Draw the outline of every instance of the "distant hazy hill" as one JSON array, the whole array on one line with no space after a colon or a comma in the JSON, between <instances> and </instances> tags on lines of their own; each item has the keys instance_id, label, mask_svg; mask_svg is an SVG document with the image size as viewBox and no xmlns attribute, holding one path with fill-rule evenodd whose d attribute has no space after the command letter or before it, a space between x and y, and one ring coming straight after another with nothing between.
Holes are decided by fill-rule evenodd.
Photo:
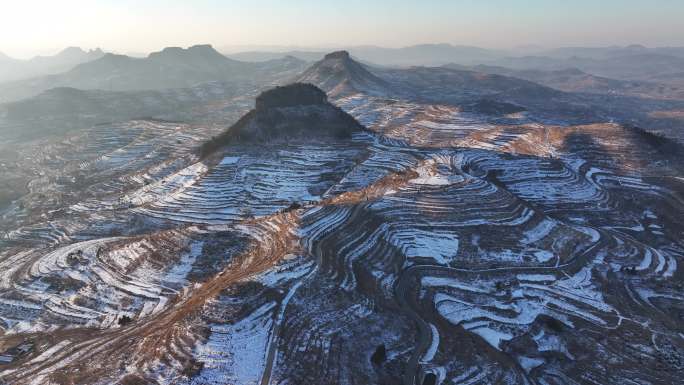
<instances>
[{"instance_id":1,"label":"distant hazy hill","mask_svg":"<svg viewBox=\"0 0 684 385\"><path fill-rule=\"evenodd\" d=\"M680 72L684 71L684 57L644 51L646 52L634 52L628 55L621 55L598 58L573 56L567 58L561 57L539 56L511 57L494 60L484 64L496 65L518 70L535 69L551 71L572 68L577 68L583 71L594 75L624 80L647 80L655 75L661 75Z\"/></svg>"},{"instance_id":2,"label":"distant hazy hill","mask_svg":"<svg viewBox=\"0 0 684 385\"><path fill-rule=\"evenodd\" d=\"M3 82L63 72L67 71L79 64L98 59L104 56L104 52L99 49L85 51L77 47L69 47L53 56L38 56L28 60L19 60L0 53L0 83Z\"/></svg>"},{"instance_id":3,"label":"distant hazy hill","mask_svg":"<svg viewBox=\"0 0 684 385\"><path fill-rule=\"evenodd\" d=\"M290 57L277 60L255 63L241 62L227 58L216 51L209 45L198 45L186 49L171 47L151 54L146 58L134 58L123 55L107 54L97 60L79 65L68 72L0 85L0 101L10 101L32 96L51 88L64 87L83 89L98 89L112 91L153 90L191 87L198 84L214 81L233 81L258 79L263 83L289 74L293 76L305 67L306 63L298 59Z\"/></svg>"},{"instance_id":4,"label":"distant hazy hill","mask_svg":"<svg viewBox=\"0 0 684 385\"><path fill-rule=\"evenodd\" d=\"M372 94L375 93L383 93L387 91L389 84L377 76L373 74L362 64L352 59L347 51L338 51L326 55L323 59L315 63L301 75L297 79L298 82L314 84L333 96L337 96L356 93L361 91Z\"/></svg>"},{"instance_id":5,"label":"distant hazy hill","mask_svg":"<svg viewBox=\"0 0 684 385\"><path fill-rule=\"evenodd\" d=\"M320 60L325 56L325 52L305 51L287 51L283 52L261 51L248 51L244 52L226 54L227 57L235 60L251 62L260 62L279 59L290 56L302 60L311 62Z\"/></svg>"},{"instance_id":6,"label":"distant hazy hill","mask_svg":"<svg viewBox=\"0 0 684 385\"><path fill-rule=\"evenodd\" d=\"M472 64L478 64L507 56L508 53L475 47L465 46L455 46L448 44L424 44L400 48L388 48L373 46L360 46L347 48L348 52L362 62L367 62L387 66L403 66L426 65L436 66L454 62ZM229 54L228 57L239 60L252 61L270 60L283 57L287 55L310 61L317 61L322 59L326 53L319 51L288 50L290 51L249 51Z\"/></svg>"},{"instance_id":7,"label":"distant hazy hill","mask_svg":"<svg viewBox=\"0 0 684 385\"><path fill-rule=\"evenodd\" d=\"M529 49L525 48L510 51L494 50L469 46L460 46L448 44L424 44L400 48L389 48L373 46L360 46L347 48L348 52L360 62L386 66L402 67L419 66L440 66L453 63L466 66L483 65L500 66L518 70L526 70L531 69L549 71L565 70L569 68L577 68L589 74L622 80L657 80L658 76L667 79L672 75L684 73L684 47L669 47L651 48L637 45L606 47L567 47L544 50L540 48ZM253 51L233 53L228 56L234 59L253 61L260 61L276 59L289 55L308 61L318 61L325 55L321 52L300 50L294 51Z\"/></svg>"},{"instance_id":8,"label":"distant hazy hill","mask_svg":"<svg viewBox=\"0 0 684 385\"><path fill-rule=\"evenodd\" d=\"M368 46L354 47L349 49L350 53L361 60L383 65L400 66L413 66L417 65L436 66L446 64L452 62L457 62L465 64L477 64L489 61L507 55L503 52L470 46L459 46L447 44L423 44L400 48L387 48L372 46Z\"/></svg>"},{"instance_id":9,"label":"distant hazy hill","mask_svg":"<svg viewBox=\"0 0 684 385\"><path fill-rule=\"evenodd\" d=\"M144 118L178 121L222 122L224 118L231 122L235 118L231 112L223 111L220 106L226 101L239 96L250 95L253 91L252 87L238 86L234 83L211 82L188 88L178 88L162 90L125 91L83 90L66 87L50 89L36 96L18 101L0 104L0 137L7 138L6 128L22 127L20 135L11 135L26 138L61 132L73 128L82 128L90 125ZM231 101L230 103L239 106L240 102Z\"/></svg>"},{"instance_id":10,"label":"distant hazy hill","mask_svg":"<svg viewBox=\"0 0 684 385\"><path fill-rule=\"evenodd\" d=\"M418 100L423 102L455 105L467 110L492 115L499 115L528 110L543 118L557 115L575 121L593 121L596 115L592 107L573 95L526 80L513 77L461 69L452 69L441 67L379 68L366 66L356 61L345 51L339 51L326 55L324 59L314 64L296 79L300 82L311 83L326 91L332 99L358 93L386 98Z\"/></svg>"},{"instance_id":11,"label":"distant hazy hill","mask_svg":"<svg viewBox=\"0 0 684 385\"><path fill-rule=\"evenodd\" d=\"M503 75L528 80L563 91L570 92L625 95L629 96L661 98L684 99L684 88L680 85L658 83L654 81L620 80L590 74L577 69L549 70L542 70L532 69L518 70L497 66L480 65L471 67L454 64L444 66L453 69L466 69L485 73Z\"/></svg>"},{"instance_id":12,"label":"distant hazy hill","mask_svg":"<svg viewBox=\"0 0 684 385\"><path fill-rule=\"evenodd\" d=\"M6 118L11 121L26 121L30 122L64 120L79 120L94 123L116 120L125 120L137 117L152 116L162 113L168 113L176 109L189 108L193 101L189 97L189 92L180 89L176 92L145 91L135 92L108 91L98 90L82 90L65 87L61 87L48 90L34 97L15 102L0 105L0 109L4 112Z\"/></svg>"},{"instance_id":13,"label":"distant hazy hill","mask_svg":"<svg viewBox=\"0 0 684 385\"><path fill-rule=\"evenodd\" d=\"M638 55L642 54L653 55L664 55L684 57L684 47L660 47L650 48L642 45L634 44L635 45L621 46L599 47L564 47L547 50L539 50L538 54L544 56L560 58L566 58L579 57L597 59L604 59L614 57Z\"/></svg>"}]
</instances>

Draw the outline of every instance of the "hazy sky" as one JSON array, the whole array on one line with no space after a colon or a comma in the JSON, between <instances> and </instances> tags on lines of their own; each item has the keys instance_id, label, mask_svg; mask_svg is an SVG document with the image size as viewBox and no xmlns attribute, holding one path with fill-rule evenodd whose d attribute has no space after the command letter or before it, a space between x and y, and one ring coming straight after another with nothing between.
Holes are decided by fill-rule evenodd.
<instances>
[{"instance_id":1,"label":"hazy sky","mask_svg":"<svg viewBox=\"0 0 684 385\"><path fill-rule=\"evenodd\" d=\"M420 43L442 42L500 48L531 44L547 46L632 44L659 45L684 45L684 0L424 0L420 1L390 0L19 0L0 0L0 52L17 57L53 53L66 46L96 47L119 52L147 52L171 45L184 46L200 43L210 43L219 48L231 45L267 45L334 46L373 44L387 46L402 46Z\"/></svg>"}]
</instances>

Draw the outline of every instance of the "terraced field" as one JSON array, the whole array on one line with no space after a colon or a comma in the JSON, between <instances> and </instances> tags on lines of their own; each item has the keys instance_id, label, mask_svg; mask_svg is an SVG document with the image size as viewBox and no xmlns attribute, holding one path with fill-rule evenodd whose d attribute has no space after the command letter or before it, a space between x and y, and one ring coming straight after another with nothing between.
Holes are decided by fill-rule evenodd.
<instances>
[{"instance_id":1,"label":"terraced field","mask_svg":"<svg viewBox=\"0 0 684 385\"><path fill-rule=\"evenodd\" d=\"M216 133L219 128L144 121L98 128L47 148L36 162L49 171L30 180L30 194L13 204L2 217L6 234L0 254L0 380L10 384L307 384L678 384L684 367L684 288L682 284L684 180L681 150L639 129L610 124L578 126L543 125L528 114L494 117L469 113L453 105L433 104L399 94L382 97L362 91L338 95L333 101L370 129L345 139L323 140L316 138L230 145L202 160L194 152L198 144ZM78 180L78 187L60 181Z\"/></svg>"}]
</instances>

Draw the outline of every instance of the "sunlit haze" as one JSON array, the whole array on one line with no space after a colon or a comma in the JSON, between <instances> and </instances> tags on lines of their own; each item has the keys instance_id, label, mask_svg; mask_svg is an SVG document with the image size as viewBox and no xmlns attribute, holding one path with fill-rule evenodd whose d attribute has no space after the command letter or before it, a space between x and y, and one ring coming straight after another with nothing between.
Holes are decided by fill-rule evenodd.
<instances>
[{"instance_id":1,"label":"sunlit haze","mask_svg":"<svg viewBox=\"0 0 684 385\"><path fill-rule=\"evenodd\" d=\"M436 0L413 1L397 0L362 1L300 0L283 1L269 0L199 0L195 1L159 0L136 1L132 0L27 0L21 1L3 0L0 15L0 52L18 58L24 58L38 54L52 54L67 46L100 47L107 51L125 53L154 51L166 46L186 46L199 43L210 43L225 51L238 46L259 46L336 47L358 45L404 46L421 43L447 43L499 48L508 48L526 45L555 46L589 46L639 44L654 46L684 45L684 24L680 21L684 12L684 2L677 0L655 0L646 8L641 0L579 0L571 1L549 0L497 0L487 1L465 0L450 1Z\"/></svg>"}]
</instances>

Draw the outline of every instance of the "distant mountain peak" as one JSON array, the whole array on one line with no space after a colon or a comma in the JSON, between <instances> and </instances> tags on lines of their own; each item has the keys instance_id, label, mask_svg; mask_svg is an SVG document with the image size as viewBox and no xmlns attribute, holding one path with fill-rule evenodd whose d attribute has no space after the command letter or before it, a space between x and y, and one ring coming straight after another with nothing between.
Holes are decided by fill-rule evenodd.
<instances>
[{"instance_id":1,"label":"distant mountain peak","mask_svg":"<svg viewBox=\"0 0 684 385\"><path fill-rule=\"evenodd\" d=\"M211 44L197 44L199 45L194 45L188 48L187 50L190 51L204 51L219 52L215 50Z\"/></svg>"},{"instance_id":2,"label":"distant mountain peak","mask_svg":"<svg viewBox=\"0 0 684 385\"><path fill-rule=\"evenodd\" d=\"M632 50L645 50L648 48L643 45L639 44L632 44L625 47L626 48Z\"/></svg>"},{"instance_id":3,"label":"distant mountain peak","mask_svg":"<svg viewBox=\"0 0 684 385\"><path fill-rule=\"evenodd\" d=\"M227 65L234 65L236 62L224 56L213 48L211 45L206 44L204 45L195 45L187 48L175 47L165 47L162 51L150 53L148 59L154 61L161 61L170 64L179 64L184 63L188 66L195 66L196 68L211 69L222 68Z\"/></svg>"},{"instance_id":4,"label":"distant mountain peak","mask_svg":"<svg viewBox=\"0 0 684 385\"><path fill-rule=\"evenodd\" d=\"M372 73L363 65L353 60L348 51L338 51L327 54L322 60L315 63L300 76L297 80L298 82L314 84L328 93L333 96L337 96L356 93L362 91L372 93L383 93L388 86L386 82Z\"/></svg>"},{"instance_id":5,"label":"distant mountain peak","mask_svg":"<svg viewBox=\"0 0 684 385\"><path fill-rule=\"evenodd\" d=\"M161 51L149 53L149 57L170 56L179 56L187 54L191 54L206 53L214 54L222 56L219 52L214 49L212 45L208 44L201 45L194 45L187 48L178 47L174 46L164 47Z\"/></svg>"},{"instance_id":6,"label":"distant mountain peak","mask_svg":"<svg viewBox=\"0 0 684 385\"><path fill-rule=\"evenodd\" d=\"M86 51L80 47L75 46L71 46L64 49L54 56L56 58L60 58L68 60L80 60L78 59L86 60L91 59L98 58L106 54L99 48L91 49Z\"/></svg>"},{"instance_id":7,"label":"distant mountain peak","mask_svg":"<svg viewBox=\"0 0 684 385\"><path fill-rule=\"evenodd\" d=\"M178 57L182 56L186 53L186 49L179 47L166 47L159 51L155 52L151 52L148 56L149 59L161 58L172 57Z\"/></svg>"},{"instance_id":8,"label":"distant mountain peak","mask_svg":"<svg viewBox=\"0 0 684 385\"><path fill-rule=\"evenodd\" d=\"M71 46L65 48L56 55L76 54L85 54L86 52L80 47L75 46Z\"/></svg>"},{"instance_id":9,"label":"distant mountain peak","mask_svg":"<svg viewBox=\"0 0 684 385\"><path fill-rule=\"evenodd\" d=\"M129 56L121 54L111 53L108 52L103 55L101 59L104 60L112 60L119 59L130 58ZM84 63L87 64L89 63Z\"/></svg>"}]
</instances>

